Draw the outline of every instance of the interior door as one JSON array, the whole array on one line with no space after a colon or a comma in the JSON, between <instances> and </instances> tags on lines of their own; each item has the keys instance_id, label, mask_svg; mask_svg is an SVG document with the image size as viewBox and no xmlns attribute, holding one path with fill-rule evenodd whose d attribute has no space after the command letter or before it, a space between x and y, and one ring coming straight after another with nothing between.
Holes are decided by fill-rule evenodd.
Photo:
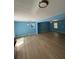
<instances>
[{"instance_id":1,"label":"interior door","mask_svg":"<svg viewBox=\"0 0 79 59\"><path fill-rule=\"evenodd\" d=\"M40 33L49 32L50 30L50 22L41 22L39 23L38 24L38 33Z\"/></svg>"}]
</instances>

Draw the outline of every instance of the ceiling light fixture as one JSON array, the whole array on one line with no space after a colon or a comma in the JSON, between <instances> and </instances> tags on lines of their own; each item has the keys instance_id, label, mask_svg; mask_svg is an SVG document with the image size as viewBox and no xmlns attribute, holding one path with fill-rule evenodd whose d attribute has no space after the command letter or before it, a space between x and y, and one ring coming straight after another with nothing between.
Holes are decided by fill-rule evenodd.
<instances>
[{"instance_id":1,"label":"ceiling light fixture","mask_svg":"<svg viewBox=\"0 0 79 59\"><path fill-rule=\"evenodd\" d=\"M49 3L48 0L41 0L43 1L39 2L39 6L40 8L44 8L48 6Z\"/></svg>"}]
</instances>

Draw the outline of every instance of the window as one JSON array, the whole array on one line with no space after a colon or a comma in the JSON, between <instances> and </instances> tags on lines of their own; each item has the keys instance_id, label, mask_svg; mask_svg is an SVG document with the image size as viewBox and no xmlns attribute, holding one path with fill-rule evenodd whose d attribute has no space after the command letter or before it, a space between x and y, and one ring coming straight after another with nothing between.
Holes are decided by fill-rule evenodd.
<instances>
[{"instance_id":1,"label":"window","mask_svg":"<svg viewBox=\"0 0 79 59\"><path fill-rule=\"evenodd\" d=\"M54 28L57 29L58 27L58 22L54 22Z\"/></svg>"}]
</instances>

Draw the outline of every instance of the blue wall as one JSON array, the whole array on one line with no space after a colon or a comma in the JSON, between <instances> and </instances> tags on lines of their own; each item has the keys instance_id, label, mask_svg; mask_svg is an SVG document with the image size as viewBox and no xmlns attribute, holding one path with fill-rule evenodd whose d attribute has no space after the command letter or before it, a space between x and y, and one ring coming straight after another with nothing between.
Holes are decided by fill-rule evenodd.
<instances>
[{"instance_id":1,"label":"blue wall","mask_svg":"<svg viewBox=\"0 0 79 59\"><path fill-rule=\"evenodd\" d=\"M14 28L15 36L22 36L35 34L37 33L36 30L37 32L36 27L36 22L23 22L15 21L14 24Z\"/></svg>"},{"instance_id":2,"label":"blue wall","mask_svg":"<svg viewBox=\"0 0 79 59\"><path fill-rule=\"evenodd\" d=\"M38 23L38 33L51 32L63 32L64 34L65 30L65 20L58 20L58 29L54 29L54 23L52 22L51 24L49 21L45 22L42 22Z\"/></svg>"},{"instance_id":3,"label":"blue wall","mask_svg":"<svg viewBox=\"0 0 79 59\"><path fill-rule=\"evenodd\" d=\"M65 32L65 17L64 13L54 16L52 16L48 18L44 19L40 21L29 22L23 21L14 21L14 30L16 38L18 36L25 36L35 34L47 32ZM59 22L58 27L58 29L54 29L53 22L51 25L50 21L53 20L57 20Z\"/></svg>"},{"instance_id":4,"label":"blue wall","mask_svg":"<svg viewBox=\"0 0 79 59\"><path fill-rule=\"evenodd\" d=\"M54 24L53 22L50 26L51 32L63 32L64 34L65 30L65 20L59 20L58 23L58 29L54 29Z\"/></svg>"}]
</instances>

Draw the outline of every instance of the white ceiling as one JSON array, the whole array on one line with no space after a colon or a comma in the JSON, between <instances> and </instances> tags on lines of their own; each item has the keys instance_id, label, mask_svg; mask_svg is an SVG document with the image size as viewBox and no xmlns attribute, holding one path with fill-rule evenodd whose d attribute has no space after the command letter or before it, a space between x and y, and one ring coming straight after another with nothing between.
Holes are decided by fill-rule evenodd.
<instances>
[{"instance_id":1,"label":"white ceiling","mask_svg":"<svg viewBox=\"0 0 79 59\"><path fill-rule=\"evenodd\" d=\"M65 8L65 0L48 0L49 2L49 3L48 7L44 8L39 8L38 5L39 1L42 1L40 0L14 0L14 14L15 18L19 20L20 19L27 19L25 20L30 19L38 19L42 18L40 19L44 18L55 15L61 12L64 12Z\"/></svg>"}]
</instances>

